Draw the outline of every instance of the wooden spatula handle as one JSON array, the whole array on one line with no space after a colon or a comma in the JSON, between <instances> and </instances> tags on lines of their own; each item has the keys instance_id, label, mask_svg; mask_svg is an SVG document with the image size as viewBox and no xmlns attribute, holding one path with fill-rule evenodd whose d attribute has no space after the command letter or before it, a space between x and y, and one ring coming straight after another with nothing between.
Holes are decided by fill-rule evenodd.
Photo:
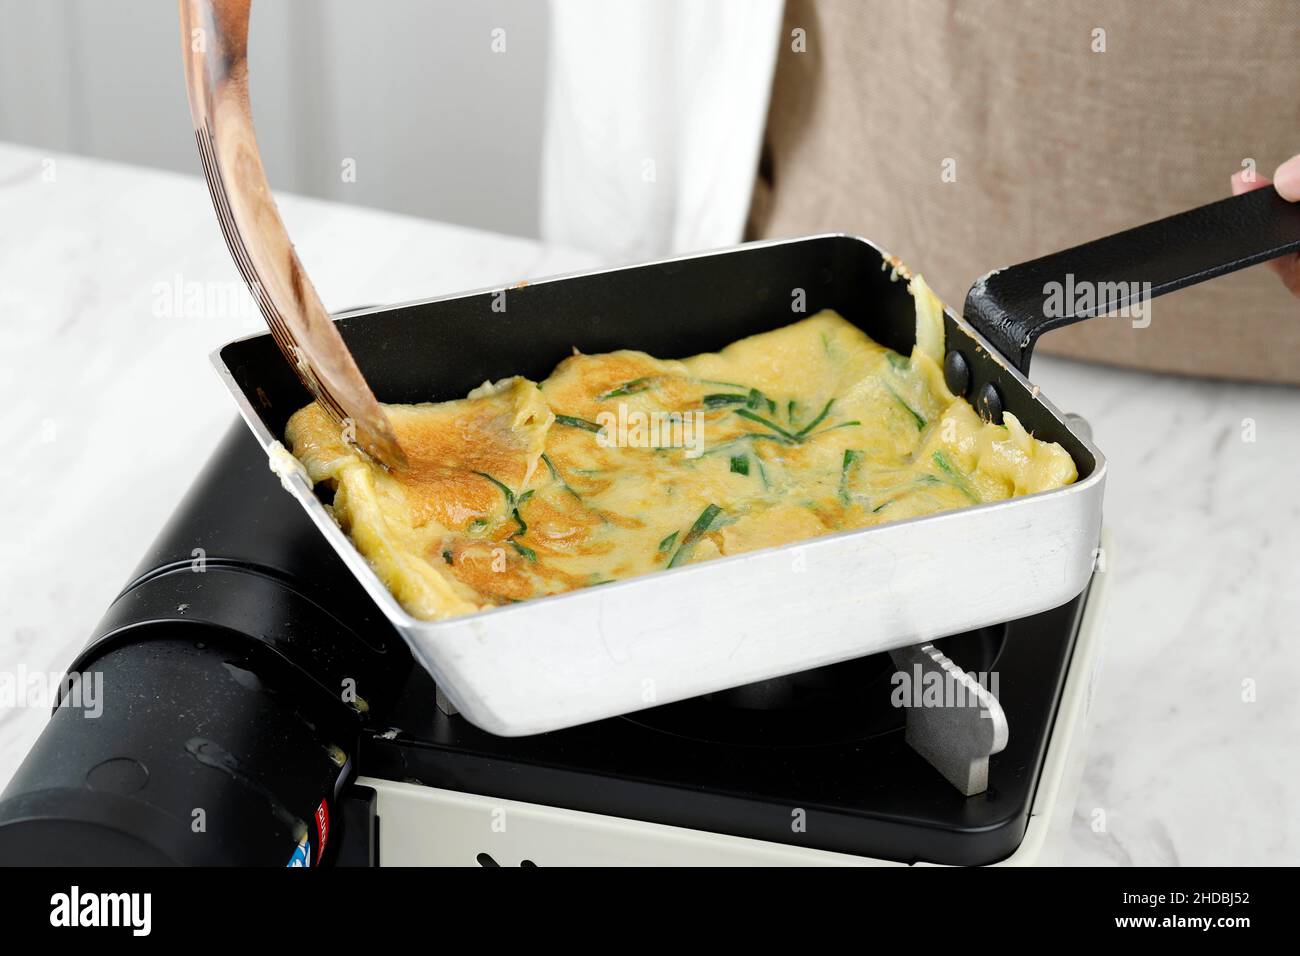
<instances>
[{"instance_id":1,"label":"wooden spatula handle","mask_svg":"<svg viewBox=\"0 0 1300 956\"><path fill-rule=\"evenodd\" d=\"M292 245L275 204L258 152L248 92L247 42L251 0L180 0L180 18L189 103L204 170L223 233L236 263L283 353L307 388L337 421L355 444L392 469L406 466L405 456L390 423L319 298Z\"/></svg>"}]
</instances>

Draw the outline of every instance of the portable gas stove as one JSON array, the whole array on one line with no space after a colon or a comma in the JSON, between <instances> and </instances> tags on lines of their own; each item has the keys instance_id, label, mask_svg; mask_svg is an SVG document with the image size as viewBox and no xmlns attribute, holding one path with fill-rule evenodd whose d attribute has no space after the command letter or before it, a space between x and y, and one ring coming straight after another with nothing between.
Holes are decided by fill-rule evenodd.
<instances>
[{"instance_id":1,"label":"portable gas stove","mask_svg":"<svg viewBox=\"0 0 1300 956\"><path fill-rule=\"evenodd\" d=\"M256 441L236 424L69 673L104 676L103 714L93 719L77 708L74 684L0 800L0 858L10 862L323 865L812 864L1049 862L1073 810L1092 675L1098 658L1107 575L1096 572L1087 591L1055 610L999 626L547 734L506 739L486 733L456 714L298 506L279 488ZM965 706L941 705L959 688Z\"/></svg>"}]
</instances>

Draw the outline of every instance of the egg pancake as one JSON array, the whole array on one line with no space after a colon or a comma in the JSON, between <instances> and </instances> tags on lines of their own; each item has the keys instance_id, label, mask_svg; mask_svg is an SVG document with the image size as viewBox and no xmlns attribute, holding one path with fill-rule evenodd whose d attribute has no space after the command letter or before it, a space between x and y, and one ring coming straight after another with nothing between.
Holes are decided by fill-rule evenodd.
<instances>
[{"instance_id":1,"label":"egg pancake","mask_svg":"<svg viewBox=\"0 0 1300 956\"><path fill-rule=\"evenodd\" d=\"M407 611L417 618L434 620L813 537L1058 488L1076 480L1076 466L1063 447L1034 439L1009 412L1001 426L983 422L967 401L948 392L940 366L943 353L942 305L918 276L909 284L917 309L917 343L908 357L885 348L831 310L686 360L663 360L635 350L568 357L540 384L518 377L485 384L457 402L384 406L410 465L392 474L347 443L336 424L314 403L293 414L285 431L290 448L314 482L332 489L331 513Z\"/></svg>"}]
</instances>

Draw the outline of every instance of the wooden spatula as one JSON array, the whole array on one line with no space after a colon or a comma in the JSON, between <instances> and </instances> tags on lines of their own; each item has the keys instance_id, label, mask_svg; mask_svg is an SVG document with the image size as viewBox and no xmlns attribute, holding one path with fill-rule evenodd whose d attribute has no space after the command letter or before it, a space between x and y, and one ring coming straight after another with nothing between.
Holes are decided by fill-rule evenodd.
<instances>
[{"instance_id":1,"label":"wooden spatula","mask_svg":"<svg viewBox=\"0 0 1300 956\"><path fill-rule=\"evenodd\" d=\"M307 389L340 425L347 439L391 469L405 467L405 456L390 423L321 302L293 248L278 212L259 156L248 93L247 41L251 0L179 0L182 42L190 107L203 170L228 248L269 326L276 343Z\"/></svg>"}]
</instances>

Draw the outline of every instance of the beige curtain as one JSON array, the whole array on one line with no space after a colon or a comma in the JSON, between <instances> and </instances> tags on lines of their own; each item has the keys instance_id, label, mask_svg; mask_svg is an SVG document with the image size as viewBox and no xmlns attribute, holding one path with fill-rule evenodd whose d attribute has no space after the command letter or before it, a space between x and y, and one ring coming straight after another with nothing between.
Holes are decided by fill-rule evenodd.
<instances>
[{"instance_id":1,"label":"beige curtain","mask_svg":"<svg viewBox=\"0 0 1300 956\"><path fill-rule=\"evenodd\" d=\"M759 180L747 229L754 238L840 230L866 235L922 273L948 302L959 309L970 284L980 274L1229 195L1229 177L1251 160L1263 176L1300 149L1300 1L1242 0L1226 3L1167 0L1017 3L946 0L788 0ZM1300 301L1288 295L1275 275L1261 267L1153 301L1147 329L1120 318L1097 319L1046 336L1039 349L1099 361L1188 374L1300 383Z\"/></svg>"}]
</instances>

